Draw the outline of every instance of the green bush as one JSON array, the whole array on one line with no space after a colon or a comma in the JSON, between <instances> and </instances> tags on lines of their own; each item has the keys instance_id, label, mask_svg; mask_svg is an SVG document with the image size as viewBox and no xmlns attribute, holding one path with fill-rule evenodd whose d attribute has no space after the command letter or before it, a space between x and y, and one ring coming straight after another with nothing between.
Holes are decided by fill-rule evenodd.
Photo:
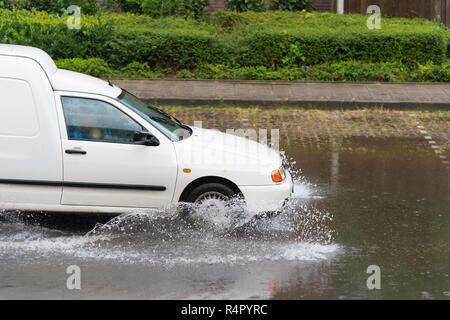
<instances>
[{"instance_id":1,"label":"green bush","mask_svg":"<svg viewBox=\"0 0 450 320\"><path fill-rule=\"evenodd\" d=\"M233 11L226 11L221 9L212 13L209 20L212 25L216 25L220 27L223 31L227 32L231 32L241 26L248 22L241 13Z\"/></svg>"},{"instance_id":2,"label":"green bush","mask_svg":"<svg viewBox=\"0 0 450 320\"><path fill-rule=\"evenodd\" d=\"M86 16L82 16L80 29L69 29L67 25L67 16L58 16L44 12L37 12L33 13L25 10L16 10L12 11L0 9L0 43L15 44L38 47L44 50L48 53L55 59L60 59L77 57L82 58L103 56L104 48L104 44L112 37L114 28L114 21L106 16L92 17Z\"/></svg>"},{"instance_id":3,"label":"green bush","mask_svg":"<svg viewBox=\"0 0 450 320\"><path fill-rule=\"evenodd\" d=\"M272 3L272 8L273 10L294 11L300 11L304 10L311 11L314 9L312 5L313 0L273 0Z\"/></svg>"},{"instance_id":4,"label":"green bush","mask_svg":"<svg viewBox=\"0 0 450 320\"><path fill-rule=\"evenodd\" d=\"M176 14L177 10L179 10L181 6L181 0L143 0L142 5L141 5L143 13L155 18L158 17L162 17L171 16Z\"/></svg>"},{"instance_id":5,"label":"green bush","mask_svg":"<svg viewBox=\"0 0 450 320\"><path fill-rule=\"evenodd\" d=\"M144 63L133 62L119 69L111 69L107 62L105 60L98 58L90 58L86 59L76 58L71 59L66 59L54 60L58 68L82 73L101 78L110 78L114 77L119 78L162 78L165 76L160 72L155 72L151 70L148 64Z\"/></svg>"},{"instance_id":6,"label":"green bush","mask_svg":"<svg viewBox=\"0 0 450 320\"><path fill-rule=\"evenodd\" d=\"M132 62L119 70L114 72L114 75L118 77L127 78L162 78L164 77L162 73L158 72L153 72L150 67L147 63Z\"/></svg>"},{"instance_id":7,"label":"green bush","mask_svg":"<svg viewBox=\"0 0 450 320\"><path fill-rule=\"evenodd\" d=\"M209 0L183 0L181 7L182 13L183 11L183 15L186 19L190 19L189 18L198 20L202 19L205 12L209 4Z\"/></svg>"},{"instance_id":8,"label":"green bush","mask_svg":"<svg viewBox=\"0 0 450 320\"><path fill-rule=\"evenodd\" d=\"M309 65L327 62L335 62L349 60L360 60L368 62L382 62L423 63L432 62L438 64L444 60L447 48L444 31L434 23L423 19L389 18L383 19L383 30L369 30L366 26L366 17L361 15L339 15L327 13L289 12L278 11L263 13L246 12L240 13L219 11L213 14L210 19L211 23L221 27L238 50L233 58L237 64L254 66L279 67L291 62L295 65Z\"/></svg>"},{"instance_id":9,"label":"green bush","mask_svg":"<svg viewBox=\"0 0 450 320\"><path fill-rule=\"evenodd\" d=\"M447 57L449 57L450 59L450 29L448 28L447 27L444 31L447 42Z\"/></svg>"},{"instance_id":10,"label":"green bush","mask_svg":"<svg viewBox=\"0 0 450 320\"><path fill-rule=\"evenodd\" d=\"M209 4L208 0L119 0L118 5L122 11L140 14L144 13L149 16L155 18L171 16L182 16L186 19L194 19L198 20L202 19L205 11ZM114 8L113 0L103 0L107 7Z\"/></svg>"},{"instance_id":11,"label":"green bush","mask_svg":"<svg viewBox=\"0 0 450 320\"><path fill-rule=\"evenodd\" d=\"M121 66L131 61L136 61L142 63L148 63L151 67L180 69L183 68L193 68L201 63L216 62L221 59L228 59L222 55L226 52L223 44L213 35L207 32L194 29L152 30L137 27L118 30L113 38L107 43L108 47L108 58L110 63L115 66Z\"/></svg>"},{"instance_id":12,"label":"green bush","mask_svg":"<svg viewBox=\"0 0 450 320\"><path fill-rule=\"evenodd\" d=\"M265 0L225 0L228 9L232 11L243 12L249 11L260 12L266 11L266 4Z\"/></svg>"},{"instance_id":13,"label":"green bush","mask_svg":"<svg viewBox=\"0 0 450 320\"><path fill-rule=\"evenodd\" d=\"M205 63L216 64L226 64L230 66L254 67L261 66L274 69L290 66L313 65L355 60L376 63L390 62L394 63L413 64L442 63L447 49L443 29L428 21L400 19L392 19L391 26L381 30L369 30L364 26L362 16L350 16L348 21L331 14L319 14L280 12L266 13L230 13L221 11L212 15L210 27L206 23L193 24L188 22L183 25L178 19L165 20L164 27L155 25L150 22L136 26L123 25L117 29L114 37L108 43L108 62L118 66L133 60L143 63L146 62L153 68L189 69ZM348 24L339 25L342 20Z\"/></svg>"},{"instance_id":14,"label":"green bush","mask_svg":"<svg viewBox=\"0 0 450 320\"><path fill-rule=\"evenodd\" d=\"M290 80L337 81L381 81L385 82L408 81L433 82L450 82L450 60L441 65L435 65L429 64L425 65L409 66L396 63L368 63L357 61L347 61L336 63L326 63L313 66L291 67L284 67L276 70L262 66L248 67L231 67L224 64L206 64L192 70L182 69L175 73L175 78L192 79L218 79L241 80ZM112 77L119 78L163 78L174 73L170 69L164 71L154 70L146 63L132 62L125 66L117 69L112 69L104 60L97 58L81 59L75 58L55 61L59 68L70 70L104 78Z\"/></svg>"},{"instance_id":15,"label":"green bush","mask_svg":"<svg viewBox=\"0 0 450 320\"><path fill-rule=\"evenodd\" d=\"M207 64L200 67L192 71L186 70L182 70L175 76L179 78L196 79L218 79L241 80L291 80L334 81L369 81L396 82L403 81L450 82L450 60L442 65L429 65L408 66L397 63L369 63L358 61L347 61L336 63L325 63L313 66L289 67L279 68L275 70L261 66L233 68L222 64L217 65Z\"/></svg>"},{"instance_id":16,"label":"green bush","mask_svg":"<svg viewBox=\"0 0 450 320\"><path fill-rule=\"evenodd\" d=\"M138 13L142 13L142 4L143 0L117 0L119 6L121 10L125 12ZM113 1L115 0L111 0L109 1Z\"/></svg>"},{"instance_id":17,"label":"green bush","mask_svg":"<svg viewBox=\"0 0 450 320\"><path fill-rule=\"evenodd\" d=\"M361 32L354 30L307 29L299 30L285 30L277 28L258 29L248 34L242 46L242 51L238 63L248 65L260 65L276 67L282 65L287 61L291 61L295 65L305 64L309 65L327 62L351 60L358 60L370 62L384 62L421 63L432 62L438 64L444 60L447 48L442 31L435 29L425 29L413 28L401 32L397 30L380 30Z\"/></svg>"},{"instance_id":18,"label":"green bush","mask_svg":"<svg viewBox=\"0 0 450 320\"><path fill-rule=\"evenodd\" d=\"M324 79L375 79L388 82L392 76L399 78L392 65L406 66L410 70L416 70L419 64L432 70L416 74L416 78L445 79L446 70L439 74L437 67L444 61L447 51L448 31L434 23L423 19L383 19L383 30L369 30L365 25L366 17L359 15L338 15L327 13L289 12L278 11L267 13L246 12L242 13L220 11L210 16L211 23L172 17L154 19L146 15L122 14L105 14L97 16L82 16L81 30L69 30L66 24L67 16L21 10L12 11L0 9L0 41L4 43L20 44L38 47L46 51L55 59L102 57L115 72L135 74L142 68L142 76L149 75L156 70L170 69L171 73L187 70L213 75L209 70L199 70L200 66L210 65L221 70L223 77L250 78L266 77L295 79L305 77ZM354 63L365 63L364 68ZM352 64L357 72L351 73ZM189 73L182 71L180 76Z\"/></svg>"},{"instance_id":19,"label":"green bush","mask_svg":"<svg viewBox=\"0 0 450 320\"><path fill-rule=\"evenodd\" d=\"M108 77L113 73L107 63L103 59L97 58L90 58L86 59L76 58L68 59L54 60L59 69L64 69L73 71L88 74L97 77L104 77L102 78Z\"/></svg>"},{"instance_id":20,"label":"green bush","mask_svg":"<svg viewBox=\"0 0 450 320\"><path fill-rule=\"evenodd\" d=\"M98 12L99 8L98 2L95 0L76 0L78 1L70 0L32 0L34 1L26 0L0 0L0 8L12 10L18 10L22 9L34 11L45 11L49 13L53 13L60 14L66 11L68 7L72 5L76 5L80 7L82 13L87 14L94 14Z\"/></svg>"},{"instance_id":21,"label":"green bush","mask_svg":"<svg viewBox=\"0 0 450 320\"><path fill-rule=\"evenodd\" d=\"M325 63L314 66L288 67L280 68L276 70L260 66L249 67L231 68L225 65L213 65L207 64L195 70L191 73L190 78L211 79L227 79L250 80L307 80L330 81L407 81L409 76L413 80L407 67L401 64L389 63L367 63L356 61L347 61L349 62L331 63ZM182 78L184 73L180 72L177 76Z\"/></svg>"},{"instance_id":22,"label":"green bush","mask_svg":"<svg viewBox=\"0 0 450 320\"><path fill-rule=\"evenodd\" d=\"M412 73L411 78L412 81L436 82L450 82L450 60L441 65L435 65L429 64L425 65L421 65Z\"/></svg>"}]
</instances>

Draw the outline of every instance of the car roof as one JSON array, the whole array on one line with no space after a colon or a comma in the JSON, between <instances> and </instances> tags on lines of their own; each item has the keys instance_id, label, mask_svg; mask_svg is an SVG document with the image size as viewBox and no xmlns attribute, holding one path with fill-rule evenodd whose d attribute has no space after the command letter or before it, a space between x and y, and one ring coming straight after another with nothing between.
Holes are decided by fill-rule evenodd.
<instances>
[{"instance_id":1,"label":"car roof","mask_svg":"<svg viewBox=\"0 0 450 320\"><path fill-rule=\"evenodd\" d=\"M49 77L54 74L57 70L57 66L48 54L44 51L38 48L31 47L25 46L4 44L0 44L0 55L13 56L30 58L40 64Z\"/></svg>"},{"instance_id":2,"label":"car roof","mask_svg":"<svg viewBox=\"0 0 450 320\"><path fill-rule=\"evenodd\" d=\"M115 98L119 96L122 90L118 87L104 80L90 76L84 74L66 70L58 69L51 57L44 51L38 48L24 46L14 45L0 44L0 55L23 57L31 59L37 62L42 68L47 75L54 90L98 94Z\"/></svg>"},{"instance_id":3,"label":"car roof","mask_svg":"<svg viewBox=\"0 0 450 320\"><path fill-rule=\"evenodd\" d=\"M55 91L67 91L85 93L97 94L106 96L116 98L122 93L122 89L104 80L80 73L75 72L62 69L58 69L56 73L51 76L50 80Z\"/></svg>"}]
</instances>

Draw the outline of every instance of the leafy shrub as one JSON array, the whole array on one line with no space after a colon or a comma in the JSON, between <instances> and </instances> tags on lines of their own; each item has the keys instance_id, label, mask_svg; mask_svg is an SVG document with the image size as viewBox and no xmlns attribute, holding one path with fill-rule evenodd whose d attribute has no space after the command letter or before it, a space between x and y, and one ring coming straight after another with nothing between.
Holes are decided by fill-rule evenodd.
<instances>
[{"instance_id":1,"label":"leafy shrub","mask_svg":"<svg viewBox=\"0 0 450 320\"><path fill-rule=\"evenodd\" d=\"M182 16L186 19L192 18L198 20L202 19L205 11L209 4L208 0L119 0L118 3L120 9L125 12L129 12L137 14L141 14L143 13L154 18L171 16L175 16L177 15ZM107 7L114 8L114 0L103 0Z\"/></svg>"},{"instance_id":2,"label":"leafy shrub","mask_svg":"<svg viewBox=\"0 0 450 320\"><path fill-rule=\"evenodd\" d=\"M216 59L227 59L223 55L226 50L223 50L225 46L212 34L204 31L189 28L183 29L164 30L141 28L125 28L127 29L117 30L115 36L107 43L108 47L108 61L115 66L120 66L132 61L136 61L142 63L147 63L152 67L165 68L169 67L174 69L189 68L193 68L202 62L218 61Z\"/></svg>"},{"instance_id":3,"label":"leafy shrub","mask_svg":"<svg viewBox=\"0 0 450 320\"><path fill-rule=\"evenodd\" d=\"M181 0L143 0L141 7L144 14L150 15L152 17L164 17L174 15L176 14L177 10L179 10L181 6Z\"/></svg>"},{"instance_id":4,"label":"leafy shrub","mask_svg":"<svg viewBox=\"0 0 450 320\"><path fill-rule=\"evenodd\" d=\"M142 13L142 4L143 0L117 0L119 6L122 11L127 12L138 13Z\"/></svg>"},{"instance_id":5,"label":"leafy shrub","mask_svg":"<svg viewBox=\"0 0 450 320\"><path fill-rule=\"evenodd\" d=\"M176 75L175 76L176 78L191 79L195 78L195 75L191 71L186 69L181 69L183 70L178 71Z\"/></svg>"},{"instance_id":6,"label":"leafy shrub","mask_svg":"<svg viewBox=\"0 0 450 320\"><path fill-rule=\"evenodd\" d=\"M248 11L261 12L266 11L266 4L265 0L225 0L228 9L232 11L243 12Z\"/></svg>"},{"instance_id":7,"label":"leafy shrub","mask_svg":"<svg viewBox=\"0 0 450 320\"><path fill-rule=\"evenodd\" d=\"M45 11L51 13L62 14L70 5L78 5L81 9L82 13L89 14L95 14L99 10L99 6L97 0L78 0L75 2L72 0L35 0L31 1L27 0L0 0L0 8L12 10L18 10L22 9L34 11Z\"/></svg>"},{"instance_id":8,"label":"leafy shrub","mask_svg":"<svg viewBox=\"0 0 450 320\"><path fill-rule=\"evenodd\" d=\"M450 29L446 27L444 31L447 42L447 57L449 57L450 59Z\"/></svg>"},{"instance_id":9,"label":"leafy shrub","mask_svg":"<svg viewBox=\"0 0 450 320\"><path fill-rule=\"evenodd\" d=\"M303 80L326 81L403 81L450 82L450 60L441 65L426 64L426 65L408 66L396 63L368 63L357 61L347 61L336 63L326 63L313 66L291 67L284 67L276 70L262 66L248 67L231 67L224 64L206 64L192 70L182 69L175 73L175 78L192 79L219 79L242 80ZM172 74L172 70L160 71L153 71L147 63L133 62L119 69L112 69L104 60L97 58L81 59L75 58L55 61L59 68L65 69L88 74L98 77L137 78L163 78L168 74Z\"/></svg>"},{"instance_id":10,"label":"leafy shrub","mask_svg":"<svg viewBox=\"0 0 450 320\"><path fill-rule=\"evenodd\" d=\"M421 63L432 62L438 64L444 60L447 48L442 31L437 29L427 29L415 28L400 30L373 30L358 32L358 30L306 29L301 30L295 29L287 30L274 27L255 29L247 34L241 47L242 51L238 63L248 65L281 66L288 60L294 62L309 65L326 62L352 60L360 60L370 62L384 62Z\"/></svg>"},{"instance_id":11,"label":"leafy shrub","mask_svg":"<svg viewBox=\"0 0 450 320\"><path fill-rule=\"evenodd\" d=\"M142 76L153 70L171 69L173 73L184 69L213 75L213 71L197 70L200 66L211 65L226 77L266 77L294 79L304 77L315 77L319 79L342 79L344 75L349 79L358 79L358 73L352 74L349 66L355 61L378 66L374 74L370 68L355 69L364 74L361 78L389 80L393 72L383 73L382 65L393 64L406 66L412 70L419 64L426 66L440 65L445 58L447 43L446 31L432 22L420 19L383 19L383 30L370 30L365 27L365 17L360 15L347 15L343 16L327 13L289 12L278 11L267 13L246 12L242 13L221 11L212 15L210 24L196 20L171 17L154 19L146 15L122 14L106 14L99 16L82 16L81 30L69 30L66 24L67 16L58 16L42 12L19 10L12 11L0 9L0 42L33 46L41 48L57 59L98 57L104 59L116 72L126 67L133 69L129 74L139 73L142 66ZM446 77L437 71L419 73L416 78L423 77L442 79ZM134 68L133 62L139 63L141 67Z\"/></svg>"},{"instance_id":12,"label":"leafy shrub","mask_svg":"<svg viewBox=\"0 0 450 320\"><path fill-rule=\"evenodd\" d=\"M110 68L106 62L102 59L98 58L90 58L86 59L76 58L68 59L54 60L59 69L64 69L73 71L88 74L97 77L106 77L111 76L112 72Z\"/></svg>"},{"instance_id":13,"label":"leafy shrub","mask_svg":"<svg viewBox=\"0 0 450 320\"><path fill-rule=\"evenodd\" d=\"M135 61L127 65L114 73L116 77L117 76L127 78L162 78L163 76L161 73L157 72L153 72L150 67L147 63L140 63Z\"/></svg>"},{"instance_id":14,"label":"leafy shrub","mask_svg":"<svg viewBox=\"0 0 450 320\"><path fill-rule=\"evenodd\" d=\"M450 63L438 73L440 67L435 65L429 65L430 71L425 71L416 67L410 67L397 63L369 63L358 61L345 61L347 62L329 63L325 63L313 66L291 67L284 67L276 69L268 68L262 66L248 67L231 67L222 64L216 65L206 64L189 73L189 78L206 79L260 80L303 80L326 81L437 81L446 81L450 75ZM186 78L181 72L176 77Z\"/></svg>"},{"instance_id":15,"label":"leafy shrub","mask_svg":"<svg viewBox=\"0 0 450 320\"><path fill-rule=\"evenodd\" d=\"M417 69L413 72L411 77L413 82L414 81L440 82L450 82L450 59L442 65L434 65L430 64L424 65L419 65Z\"/></svg>"},{"instance_id":16,"label":"leafy shrub","mask_svg":"<svg viewBox=\"0 0 450 320\"><path fill-rule=\"evenodd\" d=\"M209 0L183 0L182 2L181 9L183 13L183 15L186 19L190 18L198 20L202 19L205 12L209 4Z\"/></svg>"},{"instance_id":17,"label":"leafy shrub","mask_svg":"<svg viewBox=\"0 0 450 320\"><path fill-rule=\"evenodd\" d=\"M291 11L300 11L304 10L311 11L313 10L312 1L313 0L273 0L272 3L272 9L276 10Z\"/></svg>"},{"instance_id":18,"label":"leafy shrub","mask_svg":"<svg viewBox=\"0 0 450 320\"><path fill-rule=\"evenodd\" d=\"M81 29L69 29L67 26L67 16L58 16L44 12L32 12L24 10L16 10L12 11L0 9L0 43L17 44L38 47L44 50L48 53L55 59L60 59L77 57L82 58L101 56L103 54L104 44L112 37L114 28L114 20L106 16L91 17L83 15L81 21Z\"/></svg>"},{"instance_id":19,"label":"leafy shrub","mask_svg":"<svg viewBox=\"0 0 450 320\"><path fill-rule=\"evenodd\" d=\"M212 13L210 17L210 23L214 25L220 26L220 28L227 32L230 32L236 29L240 26L247 23L247 22L243 15L235 11L226 11L221 9Z\"/></svg>"}]
</instances>

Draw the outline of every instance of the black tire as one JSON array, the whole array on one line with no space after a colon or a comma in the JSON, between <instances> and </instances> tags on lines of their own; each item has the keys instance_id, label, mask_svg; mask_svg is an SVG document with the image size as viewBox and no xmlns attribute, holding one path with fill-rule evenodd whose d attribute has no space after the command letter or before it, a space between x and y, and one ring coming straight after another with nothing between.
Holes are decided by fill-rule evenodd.
<instances>
[{"instance_id":1,"label":"black tire","mask_svg":"<svg viewBox=\"0 0 450 320\"><path fill-rule=\"evenodd\" d=\"M223 196L224 200L229 200L237 195L232 189L225 185L218 183L207 183L199 186L193 189L188 195L186 199L188 203L189 202L193 203L199 200L203 196L210 194L215 194L219 195L219 194Z\"/></svg>"}]
</instances>

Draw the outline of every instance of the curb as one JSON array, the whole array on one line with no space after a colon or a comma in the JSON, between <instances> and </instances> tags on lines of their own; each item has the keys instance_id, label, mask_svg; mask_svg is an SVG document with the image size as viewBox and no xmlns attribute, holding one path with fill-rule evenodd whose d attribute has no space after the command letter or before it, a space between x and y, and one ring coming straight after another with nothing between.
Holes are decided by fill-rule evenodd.
<instances>
[{"instance_id":1,"label":"curb","mask_svg":"<svg viewBox=\"0 0 450 320\"><path fill-rule=\"evenodd\" d=\"M166 105L197 106L203 106L207 105L216 106L227 106L252 107L254 106L272 108L270 107L286 107L310 109L360 109L369 108L376 109L419 110L450 110L450 103L420 102L387 102L365 101L309 101L305 100L301 101L283 100L229 99L178 98L143 98L142 100L148 103Z\"/></svg>"}]
</instances>

